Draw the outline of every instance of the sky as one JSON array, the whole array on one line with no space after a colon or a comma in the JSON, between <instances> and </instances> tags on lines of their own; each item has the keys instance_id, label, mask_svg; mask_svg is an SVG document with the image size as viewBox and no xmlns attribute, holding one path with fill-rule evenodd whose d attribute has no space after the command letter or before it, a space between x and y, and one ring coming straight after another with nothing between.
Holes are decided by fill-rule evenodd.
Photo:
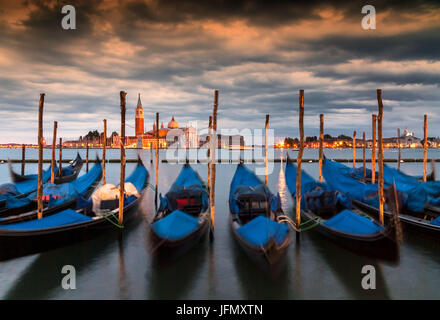
<instances>
[{"instance_id":1,"label":"sky","mask_svg":"<svg viewBox=\"0 0 440 320\"><path fill-rule=\"evenodd\" d=\"M270 114L270 124L278 140L285 136L298 137L298 91L305 89L305 135L319 135L319 113L325 116L325 133L350 135L355 131L371 136L371 114L377 112L376 89L381 88L383 92L385 136L395 136L397 128L407 128L418 136L423 136L423 115L428 114L428 136L440 136L440 59L440 3L436 1L313 1L246 1L146 0L12 1L0 0L0 142L36 143L39 93L45 92L44 121L44 137L52 137L53 121L58 121L58 132L64 139L77 138L91 130L103 131L103 118L108 119L108 132L120 130L120 112L119 91L127 91L127 135L134 135L134 115L138 96L140 92L145 114L145 128L150 129L157 111L166 125L173 115L182 127L196 120L199 128L207 126L207 120L212 111L214 90L219 89L218 127L228 129L264 128L265 114ZM68 3L76 8L76 30L64 30L61 26L62 17L61 8ZM366 3L376 8L376 29L363 30L361 9Z\"/></svg>"}]
</instances>

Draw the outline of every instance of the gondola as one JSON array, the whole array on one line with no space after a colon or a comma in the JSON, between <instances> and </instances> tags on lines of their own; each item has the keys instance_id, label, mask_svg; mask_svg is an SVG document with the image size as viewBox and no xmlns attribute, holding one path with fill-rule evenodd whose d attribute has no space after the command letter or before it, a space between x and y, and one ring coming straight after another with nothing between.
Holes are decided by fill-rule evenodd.
<instances>
[{"instance_id":1,"label":"gondola","mask_svg":"<svg viewBox=\"0 0 440 320\"><path fill-rule=\"evenodd\" d=\"M411 229L436 238L440 239L440 210L438 204L434 205L437 199L432 198L428 192L436 192L437 181L427 184L420 184L413 188L408 188L402 191L403 185L397 185L397 179L387 177L396 183L396 189L398 190L399 210L399 217L404 227ZM323 165L323 172L326 180L330 187L340 191L349 196L352 200L354 205L367 213L379 217L378 200L378 188L377 184L367 184L360 181L347 174L349 168L339 163L324 158ZM392 218L394 214L384 205L384 218L388 220ZM386 171L391 168L384 165L384 178L387 176ZM391 172L387 174L396 174ZM390 187L388 184L384 186Z\"/></svg>"},{"instance_id":2,"label":"gondola","mask_svg":"<svg viewBox=\"0 0 440 320\"><path fill-rule=\"evenodd\" d=\"M59 171L55 165L55 175L54 184L60 184L70 182L76 179L79 174L81 170L83 165L83 161L78 152L75 159L71 161L71 163L67 166L62 168L62 173L59 177ZM39 177L37 174L23 175L18 174L13 171L11 163L9 161L9 169L11 178L13 182L21 182L29 180L35 180ZM50 179L50 173L49 176Z\"/></svg>"},{"instance_id":3,"label":"gondola","mask_svg":"<svg viewBox=\"0 0 440 320\"><path fill-rule=\"evenodd\" d=\"M49 215L71 207L75 205L79 197L88 198L99 183L102 177L102 165L97 157L97 162L89 172L71 182L57 185L48 183L43 185L43 215ZM0 225L9 223L29 220L34 219L37 215L37 190L23 197L17 198L8 195L6 205L0 208ZM23 183L22 181L15 184Z\"/></svg>"},{"instance_id":4,"label":"gondola","mask_svg":"<svg viewBox=\"0 0 440 320\"><path fill-rule=\"evenodd\" d=\"M301 173L301 219L305 228L311 228L342 246L355 252L356 253L392 261L398 260L399 252L398 242L396 239L396 224L390 223L384 227L365 213L353 206L349 198L336 190L330 188L328 184L315 181L312 177L302 170ZM297 168L295 164L291 163L288 158L285 173L286 183L293 198L296 196L296 184Z\"/></svg>"},{"instance_id":5,"label":"gondola","mask_svg":"<svg viewBox=\"0 0 440 320\"><path fill-rule=\"evenodd\" d=\"M264 268L270 268L277 264L286 251L291 241L290 230L286 223L277 221L283 216L279 195L273 195L265 184L241 162L237 168L231 183L229 199L230 217L230 223L234 237L251 259Z\"/></svg>"},{"instance_id":6,"label":"gondola","mask_svg":"<svg viewBox=\"0 0 440 320\"><path fill-rule=\"evenodd\" d=\"M17 200L25 197L37 190L38 184L38 177L35 177L35 179L30 179L14 183L7 183L0 185L0 211L6 208L10 208L15 206L19 204L19 200ZM50 179L51 173L51 167L47 168L49 169L43 171L42 182L45 183Z\"/></svg>"},{"instance_id":7,"label":"gondola","mask_svg":"<svg viewBox=\"0 0 440 320\"><path fill-rule=\"evenodd\" d=\"M347 174L358 180L368 183L372 183L372 170L367 168L365 170L366 177L364 179L364 172L363 167L351 168L346 167L348 168L348 170ZM436 177L435 162L431 160L431 165L432 169L430 174L427 175L427 181L429 182L436 181ZM407 178L411 180L419 182L423 182L423 176L412 176L404 174L400 171L397 172L399 172ZM375 175L377 180L378 174L377 170ZM386 166L385 163L384 166Z\"/></svg>"},{"instance_id":8,"label":"gondola","mask_svg":"<svg viewBox=\"0 0 440 320\"><path fill-rule=\"evenodd\" d=\"M67 209L52 215L30 221L0 225L0 260L6 260L17 257L49 250L77 242L88 240L106 230L116 228L119 205L119 188L114 185L106 184L94 192L90 200L78 201L75 209ZM124 215L124 223L128 223L134 217L140 196L147 184L149 175L147 169L139 162L132 174L125 180Z\"/></svg>"},{"instance_id":9,"label":"gondola","mask_svg":"<svg viewBox=\"0 0 440 320\"><path fill-rule=\"evenodd\" d=\"M207 190L202 180L198 174L189 164L185 164L170 189L163 198L160 194L160 205L153 220L150 223L155 255L162 259L165 258L172 260L178 258L192 248L207 232L209 228L209 198Z\"/></svg>"}]
</instances>

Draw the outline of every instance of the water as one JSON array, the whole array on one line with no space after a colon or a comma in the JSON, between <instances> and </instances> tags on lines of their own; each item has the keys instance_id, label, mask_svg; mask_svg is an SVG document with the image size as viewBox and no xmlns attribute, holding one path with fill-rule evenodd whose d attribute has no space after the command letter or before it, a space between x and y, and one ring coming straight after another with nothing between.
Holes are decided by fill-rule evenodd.
<instances>
[{"instance_id":1,"label":"water","mask_svg":"<svg viewBox=\"0 0 440 320\"><path fill-rule=\"evenodd\" d=\"M47 252L0 263L0 298L5 299L322 299L440 299L440 293L440 243L414 233L405 233L405 240L401 249L401 261L397 264L389 264L359 256L336 245L311 230L303 233L299 245L294 240L286 255L285 264L278 275L267 274L252 263L233 239L228 222L228 199L229 185L235 170L235 164L217 164L215 241L211 243L206 239L181 258L173 263L158 266L152 263L150 249L148 225L142 215L124 230L122 241L118 241L117 229L90 241ZM280 192L285 210L292 216L292 202L285 185L280 163L275 163L269 178L269 186L273 192ZM165 194L181 168L181 164L160 164L159 179L159 192ZM368 291L361 289L361 267L368 264L376 267L377 289ZM70 264L76 268L77 290L63 290L61 286L61 266ZM107 164L107 182L117 183L119 178L119 164ZM422 175L422 163L403 163L401 169L410 174ZM326 150L328 158L351 158L351 150ZM153 191L149 188L143 204L148 215L153 211ZM422 150L404 150L403 158L422 158ZM304 163L303 168L317 179L317 163ZM21 158L18 150L3 150L0 158ZM8 182L9 178L6 164L0 164L0 183ZM193 164L195 168L206 181L206 164ZM76 151L67 149L62 152L65 159L74 158ZM304 157L308 158L317 157L317 150L306 150ZM26 173L36 172L37 164L26 164ZM147 167L151 175L150 183L154 183L154 169L148 162ZM109 158L118 158L120 153L116 150L109 150ZM137 150L127 150L127 158L136 158ZM436 158L440 155L437 150L430 150L430 157ZM133 170L135 164L127 163L127 175ZM390 158L397 153L389 149L384 156ZM142 151L142 158L149 160L149 151ZM91 157L101 150L90 150ZM274 157L284 156L279 149ZM248 164L252 169L263 164ZM30 155L37 150L29 150L29 158L37 158ZM15 163L15 169L19 170L20 165ZM85 156L85 150L80 150L81 155ZM50 151L44 156L50 158Z\"/></svg>"}]
</instances>

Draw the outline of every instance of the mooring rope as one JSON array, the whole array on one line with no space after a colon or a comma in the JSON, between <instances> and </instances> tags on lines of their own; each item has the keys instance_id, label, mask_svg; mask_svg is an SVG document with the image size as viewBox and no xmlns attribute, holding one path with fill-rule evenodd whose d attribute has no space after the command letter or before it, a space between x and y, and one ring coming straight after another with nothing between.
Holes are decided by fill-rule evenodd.
<instances>
[{"instance_id":1,"label":"mooring rope","mask_svg":"<svg viewBox=\"0 0 440 320\"><path fill-rule=\"evenodd\" d=\"M278 217L278 222L284 222L288 224L291 228L298 232L302 232L307 231L315 227L320 224L322 223L318 221L316 221L320 218L311 219L301 223L298 229L297 224L289 217L285 215L281 215L279 216ZM313 222L315 222L315 224L311 225L312 226L304 227L308 224Z\"/></svg>"},{"instance_id":2,"label":"mooring rope","mask_svg":"<svg viewBox=\"0 0 440 320\"><path fill-rule=\"evenodd\" d=\"M291 228L298 232L300 232L300 228L299 230L296 225L291 218L285 215L281 215L277 217L278 222L284 222L288 224Z\"/></svg>"},{"instance_id":3,"label":"mooring rope","mask_svg":"<svg viewBox=\"0 0 440 320\"><path fill-rule=\"evenodd\" d=\"M116 223L109 218L108 216L112 216L115 220L119 221L119 219L113 214L115 213L109 213L111 214L102 215L103 219L104 218L112 224L118 228L122 229L124 228L123 224L122 226L117 223Z\"/></svg>"}]
</instances>

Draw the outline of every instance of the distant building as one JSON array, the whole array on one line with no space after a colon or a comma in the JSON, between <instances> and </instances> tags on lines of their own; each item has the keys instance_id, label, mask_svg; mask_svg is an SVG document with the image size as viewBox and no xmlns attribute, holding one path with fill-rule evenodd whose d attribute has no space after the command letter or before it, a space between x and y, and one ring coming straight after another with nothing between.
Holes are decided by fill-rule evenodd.
<instances>
[{"instance_id":1,"label":"distant building","mask_svg":"<svg viewBox=\"0 0 440 320\"><path fill-rule=\"evenodd\" d=\"M244 136L240 135L224 135L218 134L217 136L218 148L237 148L244 147L245 145ZM200 136L200 139L199 143L200 147L208 147L208 139L209 135L205 134Z\"/></svg>"},{"instance_id":2,"label":"distant building","mask_svg":"<svg viewBox=\"0 0 440 320\"><path fill-rule=\"evenodd\" d=\"M135 116L135 136L138 137L144 133L144 113L140 97L140 95L139 93L138 100Z\"/></svg>"},{"instance_id":3,"label":"distant building","mask_svg":"<svg viewBox=\"0 0 440 320\"><path fill-rule=\"evenodd\" d=\"M178 123L173 116L165 129L163 122L158 130L158 139L156 139L156 125L154 122L152 130L145 132L144 129L144 113L139 93L135 116L135 136L130 136L126 137L126 146L136 148L156 148L156 141L158 141L158 147L161 148L173 147L182 148L198 148L199 145L197 129L192 127L179 127Z\"/></svg>"},{"instance_id":4,"label":"distant building","mask_svg":"<svg viewBox=\"0 0 440 320\"><path fill-rule=\"evenodd\" d=\"M422 139L415 137L413 132L410 132L405 128L403 135L400 136L400 141L401 147L409 147L413 148L422 147L422 142L421 144ZM395 142L397 147L398 142L396 141Z\"/></svg>"}]
</instances>

